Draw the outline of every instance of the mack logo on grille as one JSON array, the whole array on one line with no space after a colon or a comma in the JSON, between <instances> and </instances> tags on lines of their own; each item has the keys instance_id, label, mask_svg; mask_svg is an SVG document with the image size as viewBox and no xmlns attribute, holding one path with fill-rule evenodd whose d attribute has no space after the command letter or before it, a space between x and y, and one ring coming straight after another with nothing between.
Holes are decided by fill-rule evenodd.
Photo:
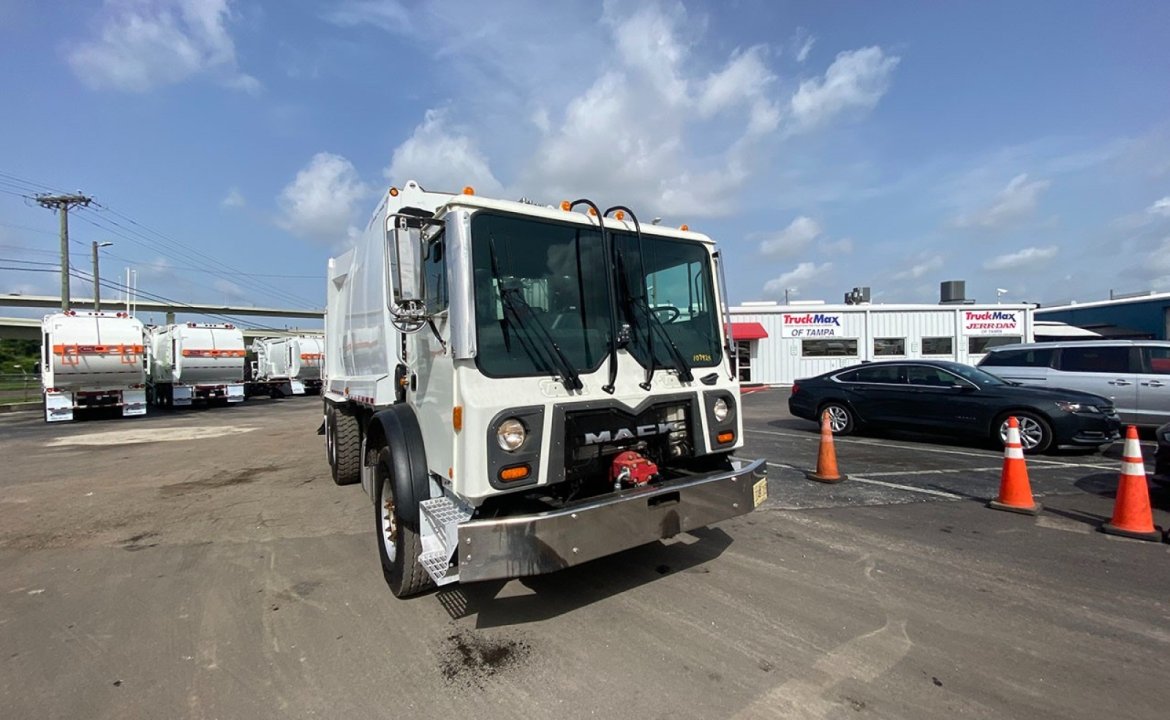
<instances>
[{"instance_id":1,"label":"mack logo on grille","mask_svg":"<svg viewBox=\"0 0 1170 720\"><path fill-rule=\"evenodd\" d=\"M685 429L685 423L677 421L668 421L653 424L641 425L631 428L622 428L614 430L603 430L599 432L585 432L584 437L584 445L602 444L641 437L647 437L664 434Z\"/></svg>"}]
</instances>

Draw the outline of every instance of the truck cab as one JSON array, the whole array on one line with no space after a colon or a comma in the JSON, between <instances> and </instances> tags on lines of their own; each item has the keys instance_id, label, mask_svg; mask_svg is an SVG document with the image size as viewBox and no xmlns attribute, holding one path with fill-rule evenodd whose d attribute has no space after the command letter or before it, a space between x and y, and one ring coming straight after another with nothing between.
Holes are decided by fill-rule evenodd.
<instances>
[{"instance_id":1,"label":"truck cab","mask_svg":"<svg viewBox=\"0 0 1170 720\"><path fill-rule=\"evenodd\" d=\"M434 194L410 182L387 192L355 249L329 261L323 398L327 455L337 483L361 482L374 503L380 554L388 582L396 595L410 595L434 584L516 577L556 570L748 512L766 497L764 463L733 458L742 441L738 383L732 371L718 254L710 237L688 230L641 224L627 207L602 210L587 200L555 206L482 198L471 192Z\"/></svg>"}]
</instances>

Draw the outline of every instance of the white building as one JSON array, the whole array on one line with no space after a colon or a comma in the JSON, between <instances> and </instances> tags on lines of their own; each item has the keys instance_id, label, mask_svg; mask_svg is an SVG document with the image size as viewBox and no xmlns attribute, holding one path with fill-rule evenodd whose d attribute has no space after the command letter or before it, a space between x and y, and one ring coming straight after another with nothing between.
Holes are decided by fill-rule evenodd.
<instances>
[{"instance_id":1,"label":"white building","mask_svg":"<svg viewBox=\"0 0 1170 720\"><path fill-rule=\"evenodd\" d=\"M969 364L976 364L991 346L1034 341L1033 305L1023 304L889 304L836 305L803 303L786 305L769 302L752 302L731 308L731 331L738 347L740 380L744 382L780 385L865 361L915 358L953 360Z\"/></svg>"}]
</instances>

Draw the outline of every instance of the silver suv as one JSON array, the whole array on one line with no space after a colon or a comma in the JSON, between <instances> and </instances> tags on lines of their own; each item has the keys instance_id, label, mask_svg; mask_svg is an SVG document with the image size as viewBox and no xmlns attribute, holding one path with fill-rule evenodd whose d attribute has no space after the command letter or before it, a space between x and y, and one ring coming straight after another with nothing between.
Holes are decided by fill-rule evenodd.
<instances>
[{"instance_id":1,"label":"silver suv","mask_svg":"<svg viewBox=\"0 0 1170 720\"><path fill-rule=\"evenodd\" d=\"M1123 423L1145 426L1157 426L1170 421L1170 341L1140 340L1093 340L1007 345L993 348L978 364L981 368L1006 380L1025 384L1078 390L1112 398Z\"/></svg>"}]
</instances>

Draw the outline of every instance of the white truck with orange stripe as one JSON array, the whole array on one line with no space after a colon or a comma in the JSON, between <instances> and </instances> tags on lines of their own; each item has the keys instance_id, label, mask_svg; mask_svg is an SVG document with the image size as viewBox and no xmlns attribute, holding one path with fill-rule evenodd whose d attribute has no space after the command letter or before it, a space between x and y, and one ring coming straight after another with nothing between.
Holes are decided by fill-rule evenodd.
<instances>
[{"instance_id":1,"label":"white truck with orange stripe","mask_svg":"<svg viewBox=\"0 0 1170 720\"><path fill-rule=\"evenodd\" d=\"M72 421L77 410L118 407L124 417L146 415L146 396L143 327L140 321L123 313L111 313L70 311L48 315L43 319L42 380L44 391L44 410L46 422Z\"/></svg>"},{"instance_id":2,"label":"white truck with orange stripe","mask_svg":"<svg viewBox=\"0 0 1170 720\"><path fill-rule=\"evenodd\" d=\"M767 498L765 462L735 457L743 444L738 381L733 368L719 253L709 236L682 228L642 223L624 206L602 210L586 199L555 206L478 197L470 187L460 194L425 191L416 181L388 189L353 249L328 261L323 425L326 453L336 484L360 483L371 498L381 564L390 589L397 597L417 593L432 585L502 579L553 572L750 512Z\"/></svg>"},{"instance_id":3,"label":"white truck with orange stripe","mask_svg":"<svg viewBox=\"0 0 1170 720\"><path fill-rule=\"evenodd\" d=\"M271 338L259 339L253 342L252 349L256 356L253 374L253 394L268 393L274 395L301 395L320 392L324 342L322 337L304 335L285 338Z\"/></svg>"},{"instance_id":4,"label":"white truck with orange stripe","mask_svg":"<svg viewBox=\"0 0 1170 720\"><path fill-rule=\"evenodd\" d=\"M191 406L195 401L225 401L229 403L242 402L245 398L244 374L246 355L242 331L231 324L182 323L153 327L147 330L148 355L148 396L153 404L165 407Z\"/></svg>"}]
</instances>

